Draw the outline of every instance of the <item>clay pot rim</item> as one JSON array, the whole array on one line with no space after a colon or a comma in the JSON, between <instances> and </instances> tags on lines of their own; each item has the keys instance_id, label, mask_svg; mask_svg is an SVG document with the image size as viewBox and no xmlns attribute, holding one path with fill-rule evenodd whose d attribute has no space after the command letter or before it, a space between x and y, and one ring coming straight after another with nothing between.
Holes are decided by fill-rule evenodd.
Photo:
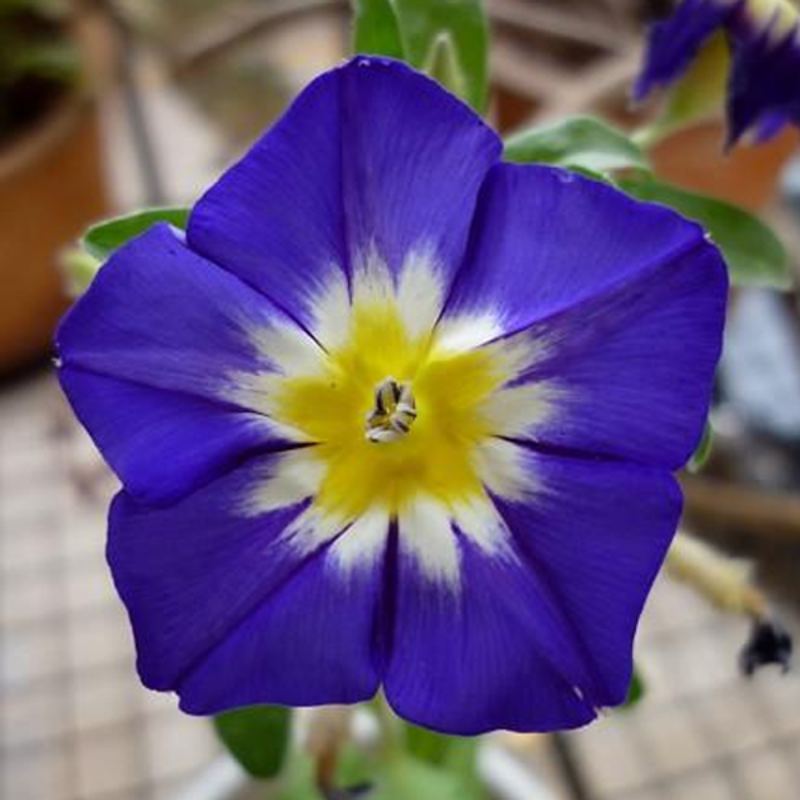
<instances>
[{"instance_id":1,"label":"clay pot rim","mask_svg":"<svg viewBox=\"0 0 800 800\"><path fill-rule=\"evenodd\" d=\"M0 146L0 182L4 181L27 168L30 164L38 161L60 145L72 132L83 115L89 111L93 103L91 96L84 88L72 87L64 92L63 97L38 121L13 137Z\"/></svg>"}]
</instances>

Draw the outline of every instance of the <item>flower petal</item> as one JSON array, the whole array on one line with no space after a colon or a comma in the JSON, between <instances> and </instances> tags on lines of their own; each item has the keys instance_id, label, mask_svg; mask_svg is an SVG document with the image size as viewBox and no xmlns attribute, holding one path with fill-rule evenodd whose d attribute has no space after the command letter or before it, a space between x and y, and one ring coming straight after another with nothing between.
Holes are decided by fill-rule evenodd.
<instances>
[{"instance_id":1,"label":"flower petal","mask_svg":"<svg viewBox=\"0 0 800 800\"><path fill-rule=\"evenodd\" d=\"M514 548L490 557L468 538L459 535L460 591L445 582L433 581L418 568L418 559L401 554L391 655L386 680L386 695L398 713L417 723L445 732L469 735L498 728L526 731L548 731L579 726L593 719L598 707L623 702L631 675L633 634L645 599L675 529L680 509L680 494L668 473L619 464L585 462L524 452L532 493L524 500L496 500L497 507L514 536Z\"/></svg>"},{"instance_id":2,"label":"flower petal","mask_svg":"<svg viewBox=\"0 0 800 800\"><path fill-rule=\"evenodd\" d=\"M372 558L352 560L342 556L342 551L381 538L385 546L388 521L378 515L356 523L347 530L314 531L307 527L308 497L316 491L312 474L295 460L307 457L302 450L257 459L165 510L145 506L122 492L112 506L108 555L117 588L128 609L136 641L140 676L149 688L178 691L185 711L207 714L244 704L267 703L307 704L353 702L371 696L377 687L376 608L383 571L383 548L372 545Z\"/></svg>"},{"instance_id":3,"label":"flower petal","mask_svg":"<svg viewBox=\"0 0 800 800\"><path fill-rule=\"evenodd\" d=\"M317 336L325 298L375 253L395 276L411 253L419 251L435 262L445 287L461 259L478 189L487 169L500 157L500 140L472 111L433 82L400 63L383 59L359 57L317 79L303 92L278 123L196 205L189 222L188 239L192 246L277 301Z\"/></svg>"},{"instance_id":4,"label":"flower petal","mask_svg":"<svg viewBox=\"0 0 800 800\"><path fill-rule=\"evenodd\" d=\"M698 54L701 47L721 28L730 20L742 0L683 0L671 17L654 25L650 28L644 65L635 85L633 95L635 100L643 100L653 89L671 84L684 73Z\"/></svg>"},{"instance_id":5,"label":"flower petal","mask_svg":"<svg viewBox=\"0 0 800 800\"><path fill-rule=\"evenodd\" d=\"M503 168L492 173L490 189L500 196L486 198L485 234L474 249L467 273L459 278L452 317L443 322L444 333L479 313L481 297L497 303L502 320L494 329L520 331L490 345L513 355L517 370L508 385L491 398L484 411L497 436L535 441L547 446L677 468L687 460L702 434L716 364L720 354L727 285L724 265L716 248L705 239L700 228L662 207L633 201L606 187L577 177L568 181L552 170Z\"/></svg>"},{"instance_id":6,"label":"flower petal","mask_svg":"<svg viewBox=\"0 0 800 800\"><path fill-rule=\"evenodd\" d=\"M634 200L613 187L553 167L501 164L491 170L482 188L468 251L442 319L449 325L461 322L485 342L494 336L513 333L653 268L669 262L704 243L703 230L667 208Z\"/></svg>"},{"instance_id":7,"label":"flower petal","mask_svg":"<svg viewBox=\"0 0 800 800\"><path fill-rule=\"evenodd\" d=\"M445 733L472 735L499 728L518 730L549 730L583 725L595 716L594 709L573 688L588 683L589 677L571 640L561 610L554 605L516 547L507 547L498 555L490 556L471 538L461 534L450 520L432 519L424 528L429 535L439 526L436 540L452 542L455 573L432 574L415 545L407 540L414 531L400 531L399 562L390 655L384 681L387 698L397 713L408 720Z\"/></svg>"},{"instance_id":8,"label":"flower petal","mask_svg":"<svg viewBox=\"0 0 800 800\"><path fill-rule=\"evenodd\" d=\"M57 334L61 383L74 409L129 492L155 503L173 500L223 471L250 449L284 447L287 433L243 403L242 375L286 372L323 356L317 345L283 314L233 276L193 254L170 227L161 224L117 252L98 275L89 290L66 317Z\"/></svg>"},{"instance_id":9,"label":"flower petal","mask_svg":"<svg viewBox=\"0 0 800 800\"><path fill-rule=\"evenodd\" d=\"M531 501L496 498L497 508L526 556L527 563L547 589L551 598L562 610L590 668L592 682L583 691L596 707L619 705L625 698L631 676L633 640L641 611L676 530L682 506L681 492L673 476L665 471L618 463L604 463L540 454L530 450L526 454L527 469L536 488Z\"/></svg>"},{"instance_id":10,"label":"flower petal","mask_svg":"<svg viewBox=\"0 0 800 800\"><path fill-rule=\"evenodd\" d=\"M729 144L733 144L745 133L755 129L758 137L762 140L775 134L783 124L790 121L800 125L800 87L797 82L800 71L800 15L793 10L779 11L777 5L774 14L765 21L750 13L748 5L737 17L733 29L733 59L728 98Z\"/></svg>"}]
</instances>

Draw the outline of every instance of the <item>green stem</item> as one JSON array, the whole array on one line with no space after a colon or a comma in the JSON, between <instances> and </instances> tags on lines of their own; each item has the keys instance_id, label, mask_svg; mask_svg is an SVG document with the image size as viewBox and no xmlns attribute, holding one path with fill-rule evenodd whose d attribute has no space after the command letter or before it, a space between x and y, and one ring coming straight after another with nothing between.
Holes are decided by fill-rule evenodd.
<instances>
[{"instance_id":1,"label":"green stem","mask_svg":"<svg viewBox=\"0 0 800 800\"><path fill-rule=\"evenodd\" d=\"M379 692L371 704L375 712L381 731L384 754L389 758L396 756L403 751L404 744L402 731L397 718L391 708L383 692Z\"/></svg>"}]
</instances>

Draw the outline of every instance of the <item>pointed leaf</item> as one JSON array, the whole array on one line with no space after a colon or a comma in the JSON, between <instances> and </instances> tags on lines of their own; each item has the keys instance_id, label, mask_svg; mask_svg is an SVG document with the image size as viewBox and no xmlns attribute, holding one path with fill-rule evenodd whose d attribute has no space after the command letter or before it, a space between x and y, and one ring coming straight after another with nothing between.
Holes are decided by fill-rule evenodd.
<instances>
[{"instance_id":1,"label":"pointed leaf","mask_svg":"<svg viewBox=\"0 0 800 800\"><path fill-rule=\"evenodd\" d=\"M158 222L166 222L180 229L185 228L189 213L189 208L171 207L173 208L151 208L100 222L90 227L82 237L81 246L92 256L101 261L106 261L114 251Z\"/></svg>"},{"instance_id":2,"label":"pointed leaf","mask_svg":"<svg viewBox=\"0 0 800 800\"><path fill-rule=\"evenodd\" d=\"M284 762L288 748L291 726L291 710L285 707L261 705L241 708L214 717L214 726L219 737L233 756L250 775L260 778L271 778L279 773Z\"/></svg>"},{"instance_id":3,"label":"pointed leaf","mask_svg":"<svg viewBox=\"0 0 800 800\"><path fill-rule=\"evenodd\" d=\"M464 87L460 96L480 113L485 109L488 90L488 28L481 0L394 0L394 7L398 20L405 56L411 65L421 69L427 65L436 41L443 33L451 37L459 72L463 77Z\"/></svg>"},{"instance_id":4,"label":"pointed leaf","mask_svg":"<svg viewBox=\"0 0 800 800\"><path fill-rule=\"evenodd\" d=\"M628 169L649 170L648 161L641 149L622 132L596 119L589 117L576 117L554 124L523 131L511 137L505 144L505 160L514 163L544 163L603 174L615 170Z\"/></svg>"},{"instance_id":5,"label":"pointed leaf","mask_svg":"<svg viewBox=\"0 0 800 800\"><path fill-rule=\"evenodd\" d=\"M628 691L627 697L624 703L620 706L620 710L624 711L629 710L636 706L642 699L646 691L646 685L638 669L635 666L634 669Z\"/></svg>"},{"instance_id":6,"label":"pointed leaf","mask_svg":"<svg viewBox=\"0 0 800 800\"><path fill-rule=\"evenodd\" d=\"M398 22L390 0L354 0L354 13L353 48L355 53L381 55L401 59L404 55Z\"/></svg>"},{"instance_id":7,"label":"pointed leaf","mask_svg":"<svg viewBox=\"0 0 800 800\"><path fill-rule=\"evenodd\" d=\"M687 470L692 473L700 471L707 461L713 448L713 431L710 421L707 420L704 429L702 437L700 442L690 459L687 465Z\"/></svg>"},{"instance_id":8,"label":"pointed leaf","mask_svg":"<svg viewBox=\"0 0 800 800\"><path fill-rule=\"evenodd\" d=\"M438 35L433 44L426 63L424 70L428 75L436 80L452 93L460 97L466 97L468 90L467 80L459 62L452 36L448 33L443 33Z\"/></svg>"}]
</instances>

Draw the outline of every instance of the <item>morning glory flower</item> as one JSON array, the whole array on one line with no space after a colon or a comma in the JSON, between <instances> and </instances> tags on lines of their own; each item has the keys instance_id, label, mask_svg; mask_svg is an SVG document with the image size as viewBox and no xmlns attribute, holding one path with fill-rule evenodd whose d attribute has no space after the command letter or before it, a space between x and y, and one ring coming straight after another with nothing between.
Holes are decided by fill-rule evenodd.
<instances>
[{"instance_id":1,"label":"morning glory flower","mask_svg":"<svg viewBox=\"0 0 800 800\"><path fill-rule=\"evenodd\" d=\"M745 133L752 132L762 139L775 134L787 123L800 124L800 10L795 0L683 0L673 16L653 26L642 72L634 90L634 99L641 100L655 88L670 85L684 74L704 47L710 47L717 36L725 36L731 56L727 104L729 143L734 143Z\"/></svg>"},{"instance_id":2,"label":"morning glory flower","mask_svg":"<svg viewBox=\"0 0 800 800\"><path fill-rule=\"evenodd\" d=\"M663 207L637 202L611 187L558 169L500 163L501 141L476 115L437 84L396 61L360 57L314 80L279 121L194 207L185 234L160 224L116 252L64 321L58 335L61 382L77 414L124 485L110 510L108 559L134 629L141 679L152 689L178 692L183 710L202 715L253 703L304 705L362 702L382 688L399 715L438 730L472 735L489 729L546 730L579 726L626 697L636 621L676 527L682 500L673 475L700 440L723 326L727 276L719 254L699 227Z\"/></svg>"}]
</instances>

